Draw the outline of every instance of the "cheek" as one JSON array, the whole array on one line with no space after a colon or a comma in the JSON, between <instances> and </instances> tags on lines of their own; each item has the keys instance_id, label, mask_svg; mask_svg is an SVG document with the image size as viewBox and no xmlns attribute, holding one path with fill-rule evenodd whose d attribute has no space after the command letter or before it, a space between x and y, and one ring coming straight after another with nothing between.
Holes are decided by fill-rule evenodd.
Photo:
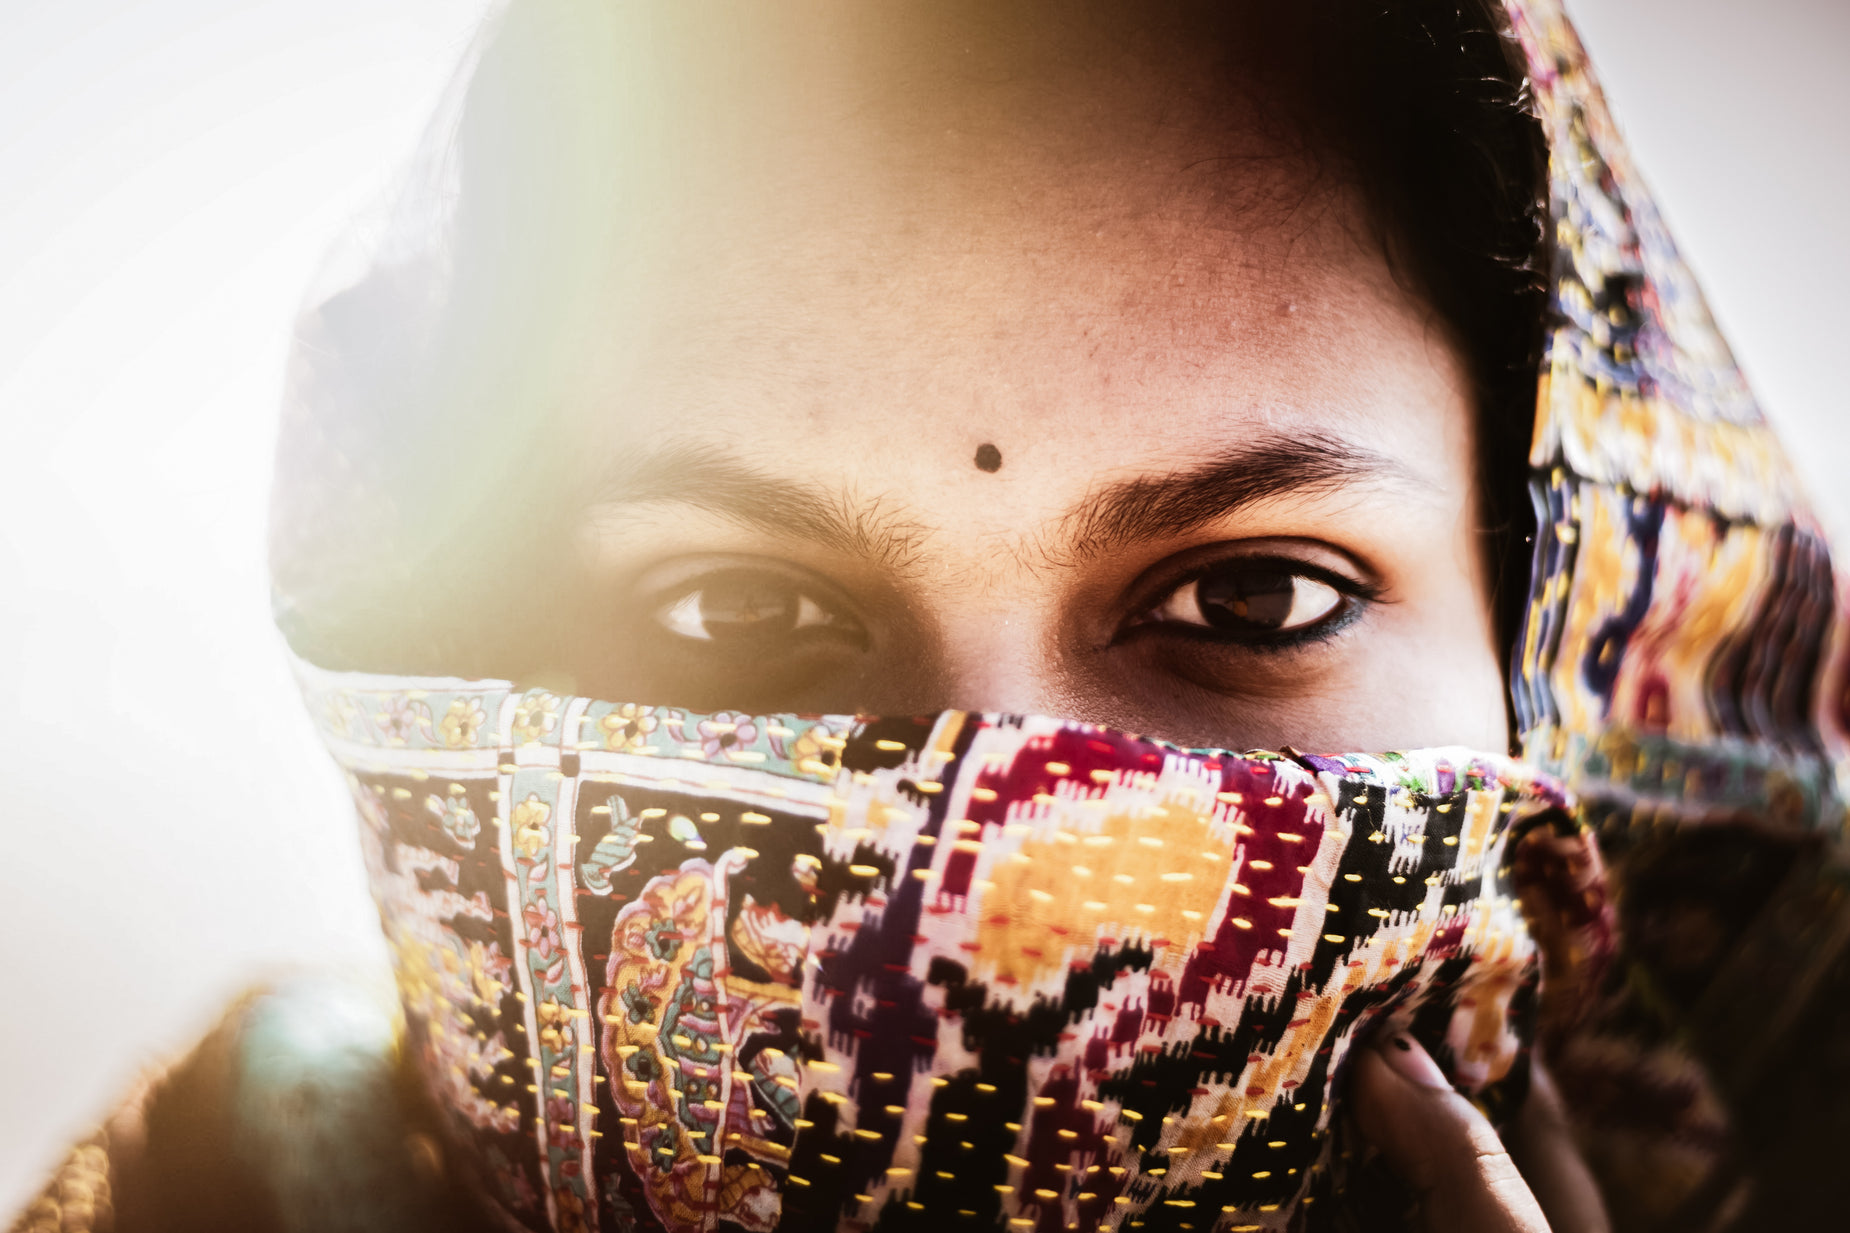
<instances>
[{"instance_id":1,"label":"cheek","mask_svg":"<svg viewBox=\"0 0 1850 1233\"><path fill-rule=\"evenodd\" d=\"M1406 566L1408 580L1402 602L1382 605L1371 636L1359 640L1353 658L1337 673L1344 705L1339 724L1350 740L1347 747L1362 750L1405 749L1460 745L1483 751L1505 751L1509 745L1506 684L1474 520L1461 514L1455 534L1431 536L1428 549Z\"/></svg>"},{"instance_id":2,"label":"cheek","mask_svg":"<svg viewBox=\"0 0 1850 1233\"><path fill-rule=\"evenodd\" d=\"M1313 753L1374 752L1455 746L1496 753L1508 749L1503 679L1492 642L1433 624L1406 636L1376 628L1336 653L1318 653L1301 662L1261 661L1243 669L1241 690L1234 694L1205 690L1187 682L1173 665L1151 662L1121 663L1106 672L1084 668L1066 673L1065 692L1073 716L1166 739L1185 746L1277 749L1285 745Z\"/></svg>"},{"instance_id":3,"label":"cheek","mask_svg":"<svg viewBox=\"0 0 1850 1233\"><path fill-rule=\"evenodd\" d=\"M1478 636L1481 622L1433 623L1414 638L1402 640L1352 692L1353 708L1344 720L1365 742L1356 748L1365 750L1418 748L1459 745L1482 751L1503 752L1509 744L1504 682L1495 645L1488 636Z\"/></svg>"},{"instance_id":4,"label":"cheek","mask_svg":"<svg viewBox=\"0 0 1850 1233\"><path fill-rule=\"evenodd\" d=\"M1509 743L1505 680L1473 523L1461 515L1456 535L1431 535L1428 550L1409 563L1404 601L1382 606L1373 636L1359 644L1354 661L1343 670L1343 693L1349 704L1343 725L1365 739L1359 749L1396 749L1459 745L1487 751L1505 751Z\"/></svg>"}]
</instances>

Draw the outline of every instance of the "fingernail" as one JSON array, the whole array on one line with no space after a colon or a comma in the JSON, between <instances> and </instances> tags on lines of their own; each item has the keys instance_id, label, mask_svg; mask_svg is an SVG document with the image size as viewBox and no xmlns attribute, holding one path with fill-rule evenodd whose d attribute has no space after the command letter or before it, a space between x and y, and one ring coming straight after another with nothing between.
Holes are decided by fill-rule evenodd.
<instances>
[{"instance_id":1,"label":"fingernail","mask_svg":"<svg viewBox=\"0 0 1850 1233\"><path fill-rule=\"evenodd\" d=\"M1390 1067L1404 1078L1417 1085L1434 1089L1452 1090L1451 1084L1424 1048L1408 1034L1400 1032L1390 1036L1376 1048Z\"/></svg>"}]
</instances>

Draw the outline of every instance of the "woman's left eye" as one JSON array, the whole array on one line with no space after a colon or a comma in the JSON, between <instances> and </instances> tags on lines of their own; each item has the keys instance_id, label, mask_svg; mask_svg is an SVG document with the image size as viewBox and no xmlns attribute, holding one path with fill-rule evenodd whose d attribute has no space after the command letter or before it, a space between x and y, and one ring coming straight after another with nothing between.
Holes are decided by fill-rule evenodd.
<instances>
[{"instance_id":1,"label":"woman's left eye","mask_svg":"<svg viewBox=\"0 0 1850 1233\"><path fill-rule=\"evenodd\" d=\"M673 598L659 608L655 618L668 631L690 640L720 643L762 642L810 629L844 625L843 620L789 580L748 574L724 574L705 580L704 585Z\"/></svg>"},{"instance_id":2,"label":"woman's left eye","mask_svg":"<svg viewBox=\"0 0 1850 1233\"><path fill-rule=\"evenodd\" d=\"M1170 592L1145 618L1146 622L1193 626L1232 637L1257 640L1307 630L1345 611L1346 596L1331 584L1278 565L1243 564L1204 573Z\"/></svg>"}]
</instances>

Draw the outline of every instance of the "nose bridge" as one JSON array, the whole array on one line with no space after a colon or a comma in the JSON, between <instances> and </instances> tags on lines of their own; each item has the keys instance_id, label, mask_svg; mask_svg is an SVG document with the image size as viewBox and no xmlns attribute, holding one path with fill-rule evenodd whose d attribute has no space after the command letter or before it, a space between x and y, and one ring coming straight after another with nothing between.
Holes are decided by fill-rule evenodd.
<instances>
[{"instance_id":1,"label":"nose bridge","mask_svg":"<svg viewBox=\"0 0 1850 1233\"><path fill-rule=\"evenodd\" d=\"M943 706L974 711L1041 712L1053 709L1058 695L1051 604L971 604L944 622Z\"/></svg>"},{"instance_id":2,"label":"nose bridge","mask_svg":"<svg viewBox=\"0 0 1850 1233\"><path fill-rule=\"evenodd\" d=\"M957 543L935 562L936 583L917 596L935 628L931 692L934 708L1042 714L1059 710L1061 625L1067 614L1064 574L1044 567L1030 540L1047 515L1044 511L994 503L964 512Z\"/></svg>"}]
</instances>

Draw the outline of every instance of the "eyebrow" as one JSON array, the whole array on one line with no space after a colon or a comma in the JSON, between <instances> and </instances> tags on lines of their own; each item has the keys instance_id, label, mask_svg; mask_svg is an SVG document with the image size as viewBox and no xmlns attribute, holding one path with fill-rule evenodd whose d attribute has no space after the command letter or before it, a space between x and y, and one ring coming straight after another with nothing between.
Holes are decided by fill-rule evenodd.
<instances>
[{"instance_id":1,"label":"eyebrow","mask_svg":"<svg viewBox=\"0 0 1850 1233\"><path fill-rule=\"evenodd\" d=\"M1243 443L1181 471L1110 482L1088 493L1057 519L1038 556L1052 563L1084 561L1143 542L1185 534L1253 505L1285 496L1317 496L1360 484L1414 484L1419 481L1403 463L1353 443L1334 438L1304 439L1278 437ZM677 444L631 457L606 475L598 490L599 502L617 504L681 503L780 537L802 539L834 551L902 569L915 565L932 528L905 513L904 507L884 498L858 498L852 491L770 475L713 445Z\"/></svg>"},{"instance_id":2,"label":"eyebrow","mask_svg":"<svg viewBox=\"0 0 1850 1233\"><path fill-rule=\"evenodd\" d=\"M1137 543L1185 534L1253 505L1287 496L1315 497L1356 485L1418 485L1418 479L1402 462L1342 439L1274 437L1238 445L1185 470L1112 482L1090 492L1061 517L1058 556L1084 561Z\"/></svg>"},{"instance_id":3,"label":"eyebrow","mask_svg":"<svg viewBox=\"0 0 1850 1233\"><path fill-rule=\"evenodd\" d=\"M740 524L781 537L805 540L839 553L871 560L898 570L913 566L929 529L886 498L860 498L850 491L770 475L715 446L677 444L633 457L607 475L598 490L601 501L622 504L678 503L701 509Z\"/></svg>"}]
</instances>

